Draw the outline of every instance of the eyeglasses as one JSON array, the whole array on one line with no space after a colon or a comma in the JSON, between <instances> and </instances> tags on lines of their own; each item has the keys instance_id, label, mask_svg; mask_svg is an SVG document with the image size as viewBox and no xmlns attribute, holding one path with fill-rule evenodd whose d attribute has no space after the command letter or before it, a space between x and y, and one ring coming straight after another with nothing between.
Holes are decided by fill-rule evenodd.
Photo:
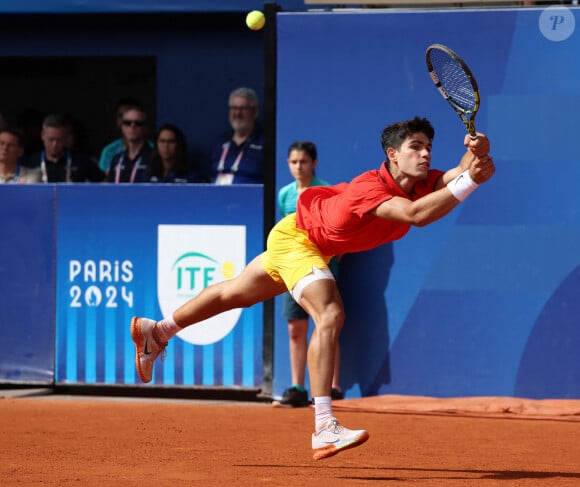
<instances>
[{"instance_id":1,"label":"eyeglasses","mask_svg":"<svg viewBox=\"0 0 580 487\"><path fill-rule=\"evenodd\" d=\"M126 119L128 120L123 120L122 123L125 126L130 126L134 125L138 127L142 127L145 123L144 121L140 120L130 120Z\"/></svg>"},{"instance_id":2,"label":"eyeglasses","mask_svg":"<svg viewBox=\"0 0 580 487\"><path fill-rule=\"evenodd\" d=\"M230 105L229 108L229 110L234 111L238 110L239 111L244 111L253 109L256 107L250 106L236 106Z\"/></svg>"}]
</instances>

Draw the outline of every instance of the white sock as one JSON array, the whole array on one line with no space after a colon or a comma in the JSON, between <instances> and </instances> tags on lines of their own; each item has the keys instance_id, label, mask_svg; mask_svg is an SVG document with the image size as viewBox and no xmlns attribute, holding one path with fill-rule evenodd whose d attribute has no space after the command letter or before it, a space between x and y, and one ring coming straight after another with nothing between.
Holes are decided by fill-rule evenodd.
<instances>
[{"instance_id":1,"label":"white sock","mask_svg":"<svg viewBox=\"0 0 580 487\"><path fill-rule=\"evenodd\" d=\"M172 315L163 319L156 324L156 334L159 339L162 343L168 342L175 334L182 330L175 322Z\"/></svg>"},{"instance_id":2,"label":"white sock","mask_svg":"<svg viewBox=\"0 0 580 487\"><path fill-rule=\"evenodd\" d=\"M331 396L324 396L320 397L314 397L315 421L315 429L316 433L320 432L328 423L333 417L331 400Z\"/></svg>"}]
</instances>

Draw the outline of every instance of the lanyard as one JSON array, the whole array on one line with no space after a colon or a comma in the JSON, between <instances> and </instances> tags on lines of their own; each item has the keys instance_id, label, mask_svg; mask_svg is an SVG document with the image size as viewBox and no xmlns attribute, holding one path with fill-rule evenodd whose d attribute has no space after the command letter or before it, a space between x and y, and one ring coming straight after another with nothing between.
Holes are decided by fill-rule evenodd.
<instances>
[{"instance_id":1,"label":"lanyard","mask_svg":"<svg viewBox=\"0 0 580 487\"><path fill-rule=\"evenodd\" d=\"M41 161L42 183L48 183L48 179L46 161L45 151L42 151L41 156ZM65 180L67 183L71 183L71 173L72 159L69 149L66 152L67 159L66 166L66 175Z\"/></svg>"},{"instance_id":2,"label":"lanyard","mask_svg":"<svg viewBox=\"0 0 580 487\"><path fill-rule=\"evenodd\" d=\"M226 157L230 148L231 142L225 142L222 147L222 152L219 163L217 169L218 172L224 172L225 162ZM237 172L239 166L244 153L244 149L241 149L232 166L231 167L229 172L233 173Z\"/></svg>"},{"instance_id":3,"label":"lanyard","mask_svg":"<svg viewBox=\"0 0 580 487\"><path fill-rule=\"evenodd\" d=\"M124 151L121 155L118 163L116 167L115 183L120 183L120 176L124 158L126 152ZM142 157L141 154L134 163L130 178L129 183L133 183L140 165Z\"/></svg>"}]
</instances>

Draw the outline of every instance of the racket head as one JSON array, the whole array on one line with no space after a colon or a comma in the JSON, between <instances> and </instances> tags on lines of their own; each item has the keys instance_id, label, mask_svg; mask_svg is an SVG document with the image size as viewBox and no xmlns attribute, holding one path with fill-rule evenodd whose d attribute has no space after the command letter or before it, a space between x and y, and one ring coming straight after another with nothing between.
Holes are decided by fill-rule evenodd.
<instances>
[{"instance_id":1,"label":"racket head","mask_svg":"<svg viewBox=\"0 0 580 487\"><path fill-rule=\"evenodd\" d=\"M480 105L480 95L477 83L470 69L460 56L447 46L440 44L431 44L426 51L426 62L430 77L441 94L450 104L461 118L469 133L472 137L476 136L474 120Z\"/></svg>"}]
</instances>

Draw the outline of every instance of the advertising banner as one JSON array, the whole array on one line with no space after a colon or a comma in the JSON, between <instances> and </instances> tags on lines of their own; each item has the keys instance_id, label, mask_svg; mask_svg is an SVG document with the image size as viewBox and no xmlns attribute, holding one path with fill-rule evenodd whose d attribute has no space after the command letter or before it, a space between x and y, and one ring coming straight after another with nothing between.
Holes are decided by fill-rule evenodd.
<instances>
[{"instance_id":1,"label":"advertising banner","mask_svg":"<svg viewBox=\"0 0 580 487\"><path fill-rule=\"evenodd\" d=\"M202 185L145 185L67 185L58 188L57 309L57 382L72 383L139 384L134 365L135 351L129 331L132 316L144 316L159 320L211 284L237 276L249 260L261 252L263 243L262 186L219 187ZM157 360L152 383L160 385L238 386L255 387L261 385L262 363L262 304L247 309L231 311L186 329L168 344L166 360Z\"/></svg>"}]
</instances>

